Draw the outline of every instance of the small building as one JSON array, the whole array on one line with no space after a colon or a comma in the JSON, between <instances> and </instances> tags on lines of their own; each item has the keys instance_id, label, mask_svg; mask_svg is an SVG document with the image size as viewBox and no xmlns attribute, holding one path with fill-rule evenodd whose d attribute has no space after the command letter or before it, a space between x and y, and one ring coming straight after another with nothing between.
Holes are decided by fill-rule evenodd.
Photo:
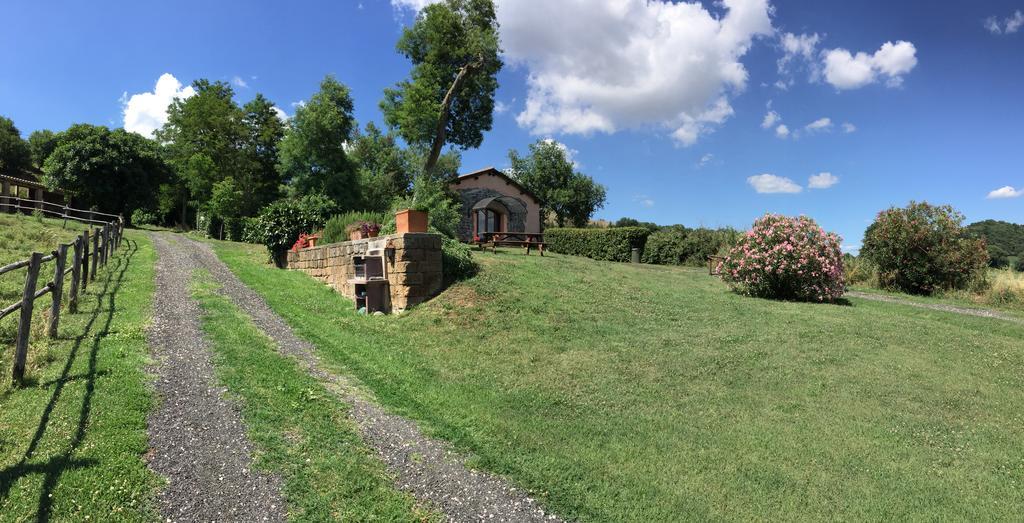
<instances>
[{"instance_id":1,"label":"small building","mask_svg":"<svg viewBox=\"0 0 1024 523\"><path fill-rule=\"evenodd\" d=\"M492 167L488 167L483 169L459 176L450 183L450 187L462 200L462 219L459 229L460 240L470 242L485 232L512 232L541 233L541 209L539 201L532 193L511 177Z\"/></svg>"},{"instance_id":2,"label":"small building","mask_svg":"<svg viewBox=\"0 0 1024 523\"><path fill-rule=\"evenodd\" d=\"M17 171L7 171L0 173L0 202L5 208L0 210L8 211L6 196L35 201L24 205L35 208L41 208L43 202L62 205L66 203L65 196L62 190L50 190L41 182L42 172L34 168ZM26 209L22 208L22 212L30 212Z\"/></svg>"}]
</instances>

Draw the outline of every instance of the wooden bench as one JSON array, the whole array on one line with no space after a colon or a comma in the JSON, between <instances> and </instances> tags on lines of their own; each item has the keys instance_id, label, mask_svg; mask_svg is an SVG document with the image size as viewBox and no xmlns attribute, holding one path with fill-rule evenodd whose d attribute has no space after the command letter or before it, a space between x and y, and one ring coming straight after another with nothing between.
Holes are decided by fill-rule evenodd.
<instances>
[{"instance_id":1,"label":"wooden bench","mask_svg":"<svg viewBox=\"0 0 1024 523\"><path fill-rule=\"evenodd\" d=\"M536 248L541 256L543 257L545 244L542 240L542 235L535 233L487 233L484 237L480 238L477 242L478 247L482 250L489 247L494 253L497 246L524 247L527 255L529 255L532 249Z\"/></svg>"}]
</instances>

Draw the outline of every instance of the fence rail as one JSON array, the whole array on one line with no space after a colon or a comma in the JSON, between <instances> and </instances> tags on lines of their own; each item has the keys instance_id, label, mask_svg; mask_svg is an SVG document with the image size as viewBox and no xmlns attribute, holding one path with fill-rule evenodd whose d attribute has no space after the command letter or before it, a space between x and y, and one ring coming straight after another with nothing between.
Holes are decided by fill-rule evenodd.
<instances>
[{"instance_id":1,"label":"fence rail","mask_svg":"<svg viewBox=\"0 0 1024 523\"><path fill-rule=\"evenodd\" d=\"M28 259L17 261L0 268L0 275L22 268L28 268L21 300L0 310L0 320L20 310L12 375L15 382L21 384L24 379L32 317L35 301L50 293L51 298L50 318L47 327L47 336L52 339L57 336L66 276L71 275L66 308L72 314L77 312L79 294L87 289L89 281L94 281L98 268L106 265L109 258L120 246L124 229L124 221L121 217L107 213L74 209L67 206L61 206L60 214L65 220L70 219L90 224L103 225L91 230L86 230L71 243L59 244L51 253L32 252ZM44 263L54 262L52 279L37 289L40 272ZM0 196L0 210L12 210L21 206L10 203L17 200L37 203L40 201ZM68 212L90 213L90 219L72 215ZM98 216L115 218L106 222L93 219ZM36 206L33 210L56 213ZM72 251L69 261L69 247Z\"/></svg>"},{"instance_id":2,"label":"fence rail","mask_svg":"<svg viewBox=\"0 0 1024 523\"><path fill-rule=\"evenodd\" d=\"M66 224L66 220L71 219L88 224L101 225L114 220L123 220L120 216L103 212L73 208L65 204L61 204L39 200L29 199L12 196L6 196L0 195L0 212L7 212L26 211L33 212L37 211L49 216L64 219Z\"/></svg>"}]
</instances>

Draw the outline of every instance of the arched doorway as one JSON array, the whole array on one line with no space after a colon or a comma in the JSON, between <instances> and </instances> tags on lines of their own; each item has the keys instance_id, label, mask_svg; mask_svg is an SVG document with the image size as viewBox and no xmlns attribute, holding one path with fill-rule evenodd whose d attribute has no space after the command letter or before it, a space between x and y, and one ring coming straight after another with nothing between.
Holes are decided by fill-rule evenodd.
<instances>
[{"instance_id":1,"label":"arched doorway","mask_svg":"<svg viewBox=\"0 0 1024 523\"><path fill-rule=\"evenodd\" d=\"M504 232L508 231L509 219L509 210L504 203L500 202L501 197L493 197L481 200L474 205L471 211L472 215L473 233L474 238L478 238L487 233Z\"/></svg>"}]
</instances>

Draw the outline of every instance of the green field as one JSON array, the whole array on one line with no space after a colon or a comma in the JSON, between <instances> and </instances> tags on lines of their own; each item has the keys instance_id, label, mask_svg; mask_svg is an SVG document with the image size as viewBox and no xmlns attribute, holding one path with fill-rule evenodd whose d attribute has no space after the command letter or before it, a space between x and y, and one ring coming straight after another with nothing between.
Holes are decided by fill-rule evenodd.
<instances>
[{"instance_id":1,"label":"green field","mask_svg":"<svg viewBox=\"0 0 1024 523\"><path fill-rule=\"evenodd\" d=\"M39 307L29 350L26 387L16 388L10 382L12 349L17 313L0 321L0 469L0 521L153 520L151 497L159 482L140 459L146 450L145 417L152 404L143 369L148 353L144 328L149 319L154 288L153 271L156 256L145 235L129 232L121 249L81 297L78 314L63 313L57 340L46 340L41 317L49 305ZM30 250L49 251L59 241L70 241L77 232L62 229L58 221L0 215L0 262L25 258ZM0 298L4 305L18 301L26 272L22 270L0 276Z\"/></svg>"},{"instance_id":2,"label":"green field","mask_svg":"<svg viewBox=\"0 0 1024 523\"><path fill-rule=\"evenodd\" d=\"M855 299L842 306L778 302L737 296L700 270L608 263L564 256L527 257L517 253L482 254L483 273L407 314L393 318L354 315L349 301L301 273L277 270L265 264L263 247L216 242L217 254L303 336L316 344L324 363L355 376L388 407L419 420L428 431L473 454L476 466L510 476L562 516L593 521L704 519L1015 519L1024 508L1024 455L1020 450L1024 429L1019 407L1024 401L1024 325Z\"/></svg>"}]
</instances>

